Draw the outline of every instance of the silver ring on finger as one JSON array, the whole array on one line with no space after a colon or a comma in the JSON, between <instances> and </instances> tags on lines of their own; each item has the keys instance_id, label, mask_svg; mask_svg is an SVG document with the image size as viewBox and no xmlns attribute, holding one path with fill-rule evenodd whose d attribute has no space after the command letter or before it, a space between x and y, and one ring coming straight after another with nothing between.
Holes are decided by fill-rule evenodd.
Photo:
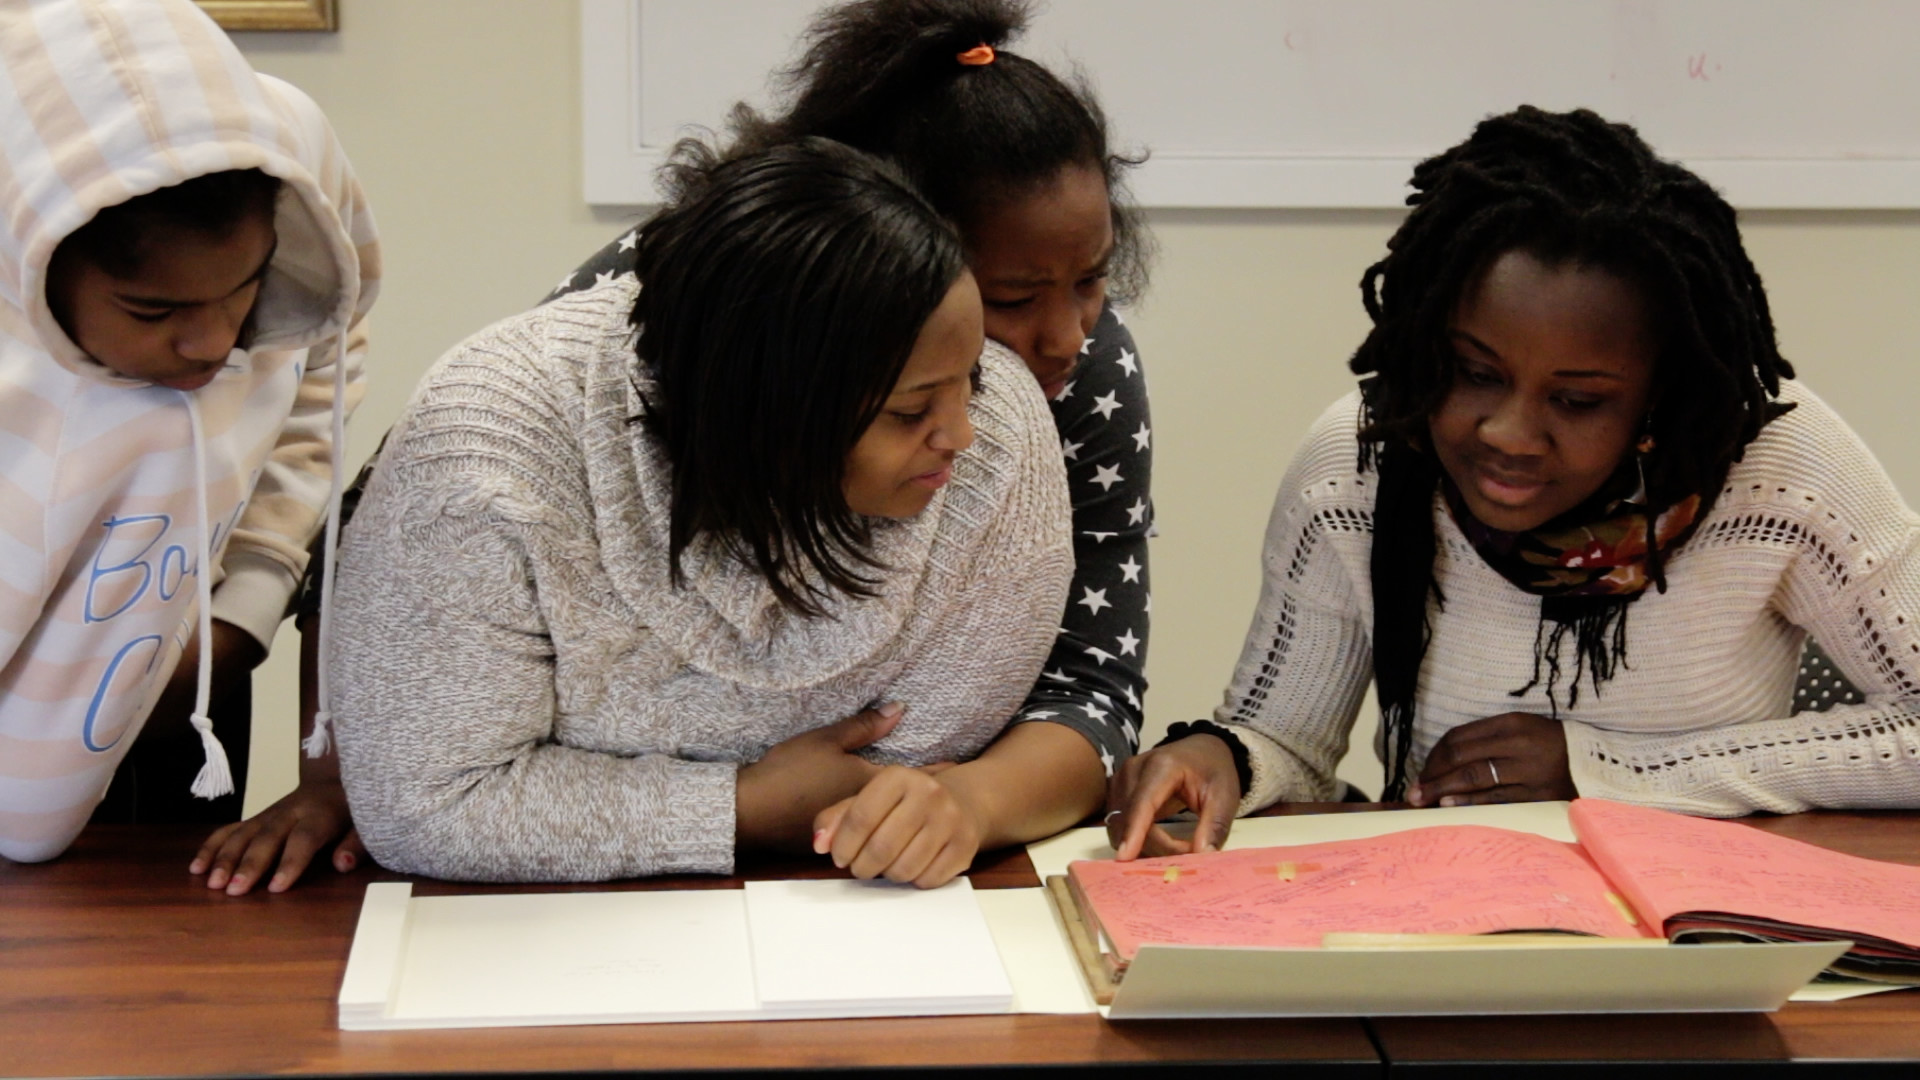
<instances>
[{"instance_id":1,"label":"silver ring on finger","mask_svg":"<svg viewBox=\"0 0 1920 1080\"><path fill-rule=\"evenodd\" d=\"M1493 786L1501 786L1502 782L1497 771L1497 766L1492 758L1488 758L1486 762L1493 780Z\"/></svg>"}]
</instances>

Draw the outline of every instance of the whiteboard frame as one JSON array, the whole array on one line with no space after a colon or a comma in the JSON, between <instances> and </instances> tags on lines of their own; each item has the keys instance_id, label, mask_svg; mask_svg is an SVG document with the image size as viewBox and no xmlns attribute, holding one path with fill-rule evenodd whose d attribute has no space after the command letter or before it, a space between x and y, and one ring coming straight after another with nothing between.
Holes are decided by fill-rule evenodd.
<instances>
[{"instance_id":1,"label":"whiteboard frame","mask_svg":"<svg viewBox=\"0 0 1920 1080\"><path fill-rule=\"evenodd\" d=\"M1402 207L1416 158L1271 155L1193 152L1155 154L1128 177L1138 203L1151 209L1377 209ZM634 206L658 203L652 174L665 159L667 147L642 143L641 56L636 28L644 0L580 0L583 188L585 200L592 205ZM1739 209L1846 210L1920 210L1920 159L1689 159L1685 164L1717 187Z\"/></svg>"}]
</instances>

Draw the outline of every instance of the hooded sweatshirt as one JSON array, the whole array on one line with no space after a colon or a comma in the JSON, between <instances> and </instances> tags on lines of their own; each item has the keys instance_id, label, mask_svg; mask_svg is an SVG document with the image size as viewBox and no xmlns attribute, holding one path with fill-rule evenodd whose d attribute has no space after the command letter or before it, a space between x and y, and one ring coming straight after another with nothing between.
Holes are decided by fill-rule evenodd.
<instances>
[{"instance_id":1,"label":"hooded sweatshirt","mask_svg":"<svg viewBox=\"0 0 1920 1080\"><path fill-rule=\"evenodd\" d=\"M59 854L83 827L188 643L218 617L268 644L300 577L335 481L339 425L361 392L362 317L374 299L378 262L373 220L348 162L318 106L294 87L254 72L219 28L187 0L0 0L0 362L0 823L0 856L39 861ZM284 181L275 216L277 247L259 288L251 340L210 384L189 393L117 375L84 353L55 321L46 296L47 268L59 243L105 208L206 173L255 167ZM221 770L226 763L204 720L207 673L195 722Z\"/></svg>"}]
</instances>

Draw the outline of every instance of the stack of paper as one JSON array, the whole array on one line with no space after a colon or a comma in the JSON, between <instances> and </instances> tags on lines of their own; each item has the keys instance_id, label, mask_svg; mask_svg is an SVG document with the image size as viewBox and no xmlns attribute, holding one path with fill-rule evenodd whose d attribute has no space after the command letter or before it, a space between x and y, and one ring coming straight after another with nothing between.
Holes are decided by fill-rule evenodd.
<instances>
[{"instance_id":1,"label":"stack of paper","mask_svg":"<svg viewBox=\"0 0 1920 1080\"><path fill-rule=\"evenodd\" d=\"M936 891L845 880L752 883L745 889L412 897L409 884L369 885L340 997L340 1027L348 1030L1008 1012L1014 996L969 883L962 878Z\"/></svg>"}]
</instances>

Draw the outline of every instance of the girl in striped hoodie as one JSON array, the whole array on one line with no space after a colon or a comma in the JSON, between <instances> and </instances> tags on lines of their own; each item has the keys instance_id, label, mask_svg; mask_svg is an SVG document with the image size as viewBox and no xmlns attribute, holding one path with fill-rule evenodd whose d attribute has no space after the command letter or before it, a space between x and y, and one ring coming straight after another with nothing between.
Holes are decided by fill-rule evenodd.
<instances>
[{"instance_id":1,"label":"girl in striped hoodie","mask_svg":"<svg viewBox=\"0 0 1920 1080\"><path fill-rule=\"evenodd\" d=\"M187 0L0 0L0 307L0 856L29 862L59 855L79 832L164 691L192 700L191 721L207 758L192 791L207 798L233 790L225 754L206 714L215 676L245 679L284 614L336 481L343 418L361 391L362 318L373 301L379 265L372 217L348 163L318 107L293 87L253 72L221 31Z\"/></svg>"}]
</instances>

